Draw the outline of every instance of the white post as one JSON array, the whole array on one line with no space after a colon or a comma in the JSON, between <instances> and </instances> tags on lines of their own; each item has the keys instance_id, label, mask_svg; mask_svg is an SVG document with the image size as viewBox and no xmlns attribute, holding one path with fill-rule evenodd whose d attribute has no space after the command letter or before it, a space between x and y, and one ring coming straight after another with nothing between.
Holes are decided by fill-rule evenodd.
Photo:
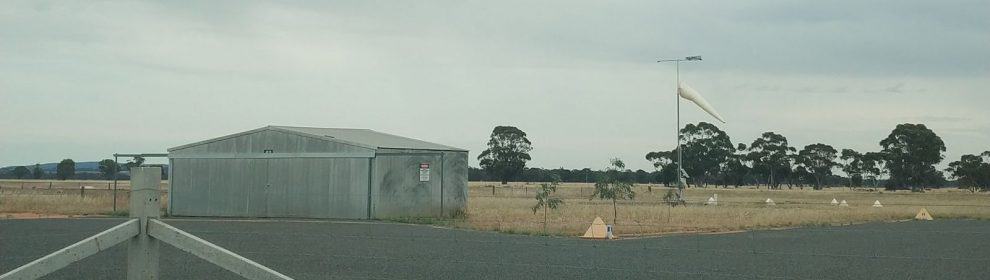
<instances>
[{"instance_id":1,"label":"white post","mask_svg":"<svg viewBox=\"0 0 990 280\"><path fill-rule=\"evenodd\" d=\"M159 279L159 241L148 234L148 227L149 219L156 219L160 217L159 186L161 179L161 167L135 167L130 169L131 181L131 186L129 211L130 217L140 219L140 233L129 241L128 246L127 273L127 279L136 280Z\"/></svg>"}]
</instances>

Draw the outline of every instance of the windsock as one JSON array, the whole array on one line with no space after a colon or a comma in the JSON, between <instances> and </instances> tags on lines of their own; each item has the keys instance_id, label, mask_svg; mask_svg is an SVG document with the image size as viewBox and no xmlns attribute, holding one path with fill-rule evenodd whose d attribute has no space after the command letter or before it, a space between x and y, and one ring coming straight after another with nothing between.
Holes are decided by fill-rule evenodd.
<instances>
[{"instance_id":1,"label":"windsock","mask_svg":"<svg viewBox=\"0 0 990 280\"><path fill-rule=\"evenodd\" d=\"M696 91L687 85L683 82L680 82L678 89L678 93L680 97L691 101L715 118L721 122L727 123L708 102Z\"/></svg>"}]
</instances>

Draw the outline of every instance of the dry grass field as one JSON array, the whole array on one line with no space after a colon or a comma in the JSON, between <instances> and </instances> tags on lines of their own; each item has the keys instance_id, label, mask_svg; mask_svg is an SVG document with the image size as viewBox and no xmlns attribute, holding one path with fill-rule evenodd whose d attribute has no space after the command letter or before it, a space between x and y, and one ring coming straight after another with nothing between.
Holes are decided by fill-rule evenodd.
<instances>
[{"instance_id":1,"label":"dry grass field","mask_svg":"<svg viewBox=\"0 0 990 280\"><path fill-rule=\"evenodd\" d=\"M688 206L671 207L661 202L668 189L654 186L652 192L644 185L635 187L636 199L618 202L618 220L615 227L616 235L633 236L691 232L723 232L754 229L783 228L803 226L851 224L878 221L895 221L913 218L922 207L926 208L938 219L990 219L990 194L954 189L931 190L923 193L858 190L846 188L833 188L816 191L809 188L774 190L751 188L690 188L685 191ZM106 181L55 182L52 189L48 189L48 181L6 180L0 183L0 218L55 215L124 215L125 211L112 212L112 191L105 189ZM508 186L501 186L497 183L470 182L468 208L460 218L437 220L425 219L403 219L407 222L427 223L462 228L528 234L544 234L542 211L534 215L532 207L536 202L534 197L538 184L512 183ZM609 201L589 200L594 188L592 184L573 183L560 185L557 193L566 203L558 209L550 211L547 234L573 236L582 234L595 217L602 217L607 223L612 224L612 206ZM121 181L118 186L117 209L127 209L127 181ZM703 203L714 194L718 194L719 202L718 206L708 206ZM833 199L848 201L849 207L832 206L828 203ZM774 199L776 206L768 206L763 202L768 198ZM877 199L885 206L879 209L871 206ZM79 190L80 186L105 186L101 188ZM167 194L162 197L163 207L167 199ZM163 182L163 191L168 183Z\"/></svg>"},{"instance_id":2,"label":"dry grass field","mask_svg":"<svg viewBox=\"0 0 990 280\"><path fill-rule=\"evenodd\" d=\"M43 217L106 215L126 215L130 188L129 181L123 180L118 182L117 201L116 200L118 212L114 212L113 203L113 190L106 188L108 184L112 186L112 181L59 181L37 180L0 180L0 218ZM167 182L163 182L161 187L163 191L167 189ZM167 194L163 194L163 207L166 200Z\"/></svg>"},{"instance_id":3,"label":"dry grass field","mask_svg":"<svg viewBox=\"0 0 990 280\"><path fill-rule=\"evenodd\" d=\"M692 188L685 190L688 206L669 207L661 201L669 188L653 187L652 193L643 185L636 187L636 199L618 203L618 220L615 227L616 234L622 236L653 235L684 232L721 232L754 229L781 228L802 226L851 224L878 221L892 221L912 219L923 206L938 219L990 219L990 194L954 189L933 190L922 193L861 190L852 190L848 188L831 188L823 190L799 189L768 190L752 188ZM540 185L510 184L507 188L494 183L471 182L468 208L464 219L447 223L456 227L530 234L543 234L543 211L534 214L531 208L536 203L534 190ZM547 234L573 236L583 234L595 217L602 217L607 223L612 224L612 205L609 201L589 200L593 190L593 184L563 184L558 189L558 196L564 198L565 204L558 209L550 212ZM708 206L703 203L714 194L718 194L718 206ZM848 201L849 207L832 206L829 202L833 199ZM769 207L764 203L770 197L777 205ZM884 207L871 207L875 200L879 200ZM496 191L492 195L492 185Z\"/></svg>"},{"instance_id":4,"label":"dry grass field","mask_svg":"<svg viewBox=\"0 0 990 280\"><path fill-rule=\"evenodd\" d=\"M0 189L73 189L77 190L81 188L98 190L101 189L105 190L112 189L113 181L105 180L35 180L27 179L23 180L11 179L0 180ZM130 189L130 180L119 180L117 183L117 189ZM163 190L167 187L168 182L164 180L161 184Z\"/></svg>"}]
</instances>

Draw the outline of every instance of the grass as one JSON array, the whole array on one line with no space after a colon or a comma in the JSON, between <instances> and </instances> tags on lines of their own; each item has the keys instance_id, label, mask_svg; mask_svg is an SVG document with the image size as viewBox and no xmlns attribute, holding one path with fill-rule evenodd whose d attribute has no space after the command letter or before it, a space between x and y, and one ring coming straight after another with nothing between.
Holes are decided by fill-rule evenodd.
<instances>
[{"instance_id":1,"label":"grass","mask_svg":"<svg viewBox=\"0 0 990 280\"><path fill-rule=\"evenodd\" d=\"M83 187L87 189L103 189L105 190L113 188L113 180L45 180L23 179L4 179L0 181L0 189L79 189ZM118 180L117 185L117 189L130 189L130 180ZM168 180L163 180L161 186L164 190L168 184Z\"/></svg>"},{"instance_id":2,"label":"grass","mask_svg":"<svg viewBox=\"0 0 990 280\"><path fill-rule=\"evenodd\" d=\"M84 190L74 189L36 189L0 188L0 218L7 216L15 216L23 214L59 215L76 216L100 215L115 216L128 216L129 190L118 190L117 199L117 211L114 211L113 203L113 192L105 189L88 189ZM167 194L162 194L162 201L163 210L167 199Z\"/></svg>"},{"instance_id":3,"label":"grass","mask_svg":"<svg viewBox=\"0 0 990 280\"><path fill-rule=\"evenodd\" d=\"M662 196L670 189L654 187L651 193L646 186L636 186L636 200L619 202L615 234L629 236L689 232L722 232L742 230L822 225L835 225L882 221L893 221L913 218L922 207L927 208L937 219L990 219L990 195L954 189L936 190L923 193L913 193L908 191L886 192L832 188L823 190L799 189L771 190L751 188L692 188L685 191L688 206L670 207L662 203ZM491 183L472 183L470 185L470 196L465 218L451 224L458 227L528 234L543 234L543 213L534 214L530 208L536 203L534 190L538 185L512 184L506 187L496 185L493 197ZM550 214L547 234L574 236L583 234L595 217L602 217L607 223L612 224L612 207L610 201L588 200L593 190L592 184L565 184L557 189L565 204ZM707 206L703 203L714 194L718 194L719 206ZM828 203L834 198L848 201L849 207L832 206ZM777 206L768 206L763 202L768 198L773 199ZM880 208L871 207L876 199L885 206Z\"/></svg>"},{"instance_id":4,"label":"grass","mask_svg":"<svg viewBox=\"0 0 990 280\"><path fill-rule=\"evenodd\" d=\"M654 186L652 192L645 185L635 186L636 199L618 202L618 220L615 227L616 234L622 236L652 235L687 232L722 232L743 230L825 225L836 225L910 219L923 207L928 209L936 219L990 219L990 194L954 189L935 190L922 193L863 190L852 190L848 188L767 190L763 188L690 188L685 191L688 206L670 207L662 202L662 198L669 189ZM558 209L550 211L548 229L544 233L542 211L534 214L531 207L536 203L535 196L536 184L513 183L508 186L500 186L496 183L470 182L468 208L454 219L408 218L390 219L393 221L522 234L575 236L583 234L595 217L602 217L607 223L612 224L612 207L610 201L588 200L594 188L592 184L562 184L557 193L566 203ZM47 188L48 181L24 181L25 185L45 186L41 188L21 188L9 180L0 182L0 218L16 213L30 213L64 215L98 215L127 216L128 195L126 188L118 192L117 212L113 211L113 192L105 189ZM714 194L718 194L719 206L707 206L702 203ZM848 201L849 207L832 206L828 203L834 198ZM766 206L764 202L768 198L774 199L776 206ZM880 200L884 207L872 208L874 200ZM164 210L167 197L163 194L162 205Z\"/></svg>"}]
</instances>

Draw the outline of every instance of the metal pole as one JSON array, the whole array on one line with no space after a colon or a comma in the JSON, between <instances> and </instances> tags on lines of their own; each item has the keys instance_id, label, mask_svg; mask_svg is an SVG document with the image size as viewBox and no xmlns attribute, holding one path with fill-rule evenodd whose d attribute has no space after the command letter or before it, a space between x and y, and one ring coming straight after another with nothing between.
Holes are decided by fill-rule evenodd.
<instances>
[{"instance_id":1,"label":"metal pole","mask_svg":"<svg viewBox=\"0 0 990 280\"><path fill-rule=\"evenodd\" d=\"M373 172L374 168L374 157L370 157L368 160L368 176L367 181L368 179L367 194L367 219L370 220L374 217L373 214L373 197L372 192L374 180Z\"/></svg>"},{"instance_id":2,"label":"metal pole","mask_svg":"<svg viewBox=\"0 0 990 280\"><path fill-rule=\"evenodd\" d=\"M173 191L172 193L173 187L173 171L174 161L169 157L168 174L168 178L167 199L166 216L172 216L172 197Z\"/></svg>"},{"instance_id":3,"label":"metal pole","mask_svg":"<svg viewBox=\"0 0 990 280\"><path fill-rule=\"evenodd\" d=\"M119 171L119 167L118 158L115 154L114 158L114 162L115 166L113 168L114 172L113 185L113 212L116 213L117 211L117 183Z\"/></svg>"},{"instance_id":4,"label":"metal pole","mask_svg":"<svg viewBox=\"0 0 990 280\"><path fill-rule=\"evenodd\" d=\"M681 129L680 116L680 96L679 92L680 88L679 75L679 62L684 61L701 61L701 56L690 56L682 59L661 59L656 62L675 62L675 75L676 79L675 92L676 114L676 125L675 130L677 145L676 144L677 158L677 170L675 170L678 189L677 195L679 199L683 201L683 191L686 186L685 182L682 181L684 174L682 174L683 167L682 156L681 134L680 129Z\"/></svg>"},{"instance_id":5,"label":"metal pole","mask_svg":"<svg viewBox=\"0 0 990 280\"><path fill-rule=\"evenodd\" d=\"M676 79L675 92L676 114L677 114L676 121L676 129L675 127L677 146L677 168L676 173L678 188L678 198L683 200L683 191L685 187L682 179L683 174L681 173L683 169L682 164L682 158L681 135L680 129L681 125L680 120L680 108L679 85L679 65L680 59L675 62L675 75Z\"/></svg>"},{"instance_id":6,"label":"metal pole","mask_svg":"<svg viewBox=\"0 0 990 280\"><path fill-rule=\"evenodd\" d=\"M444 218L444 175L446 171L445 169L444 160L444 153L440 153L440 218Z\"/></svg>"}]
</instances>

